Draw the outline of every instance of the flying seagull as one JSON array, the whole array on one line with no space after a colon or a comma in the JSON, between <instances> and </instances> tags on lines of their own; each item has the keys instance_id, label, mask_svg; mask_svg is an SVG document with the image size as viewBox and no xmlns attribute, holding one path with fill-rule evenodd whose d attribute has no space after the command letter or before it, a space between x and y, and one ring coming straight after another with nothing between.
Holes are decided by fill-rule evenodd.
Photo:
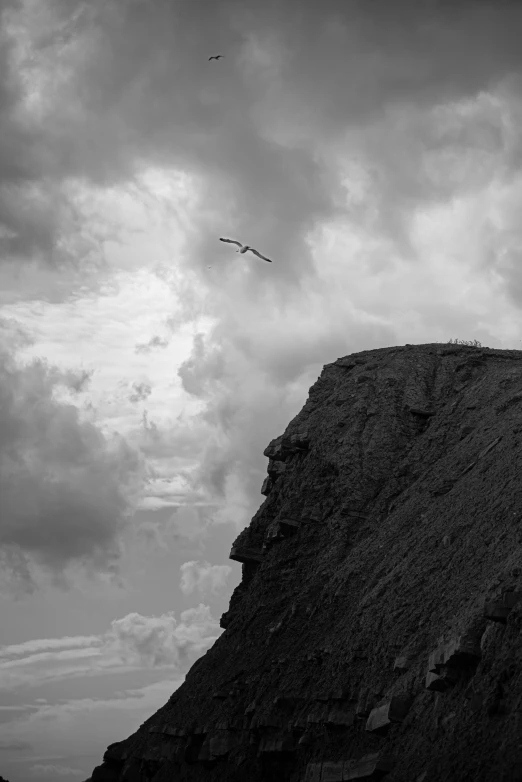
<instances>
[{"instance_id":1,"label":"flying seagull","mask_svg":"<svg viewBox=\"0 0 522 782\"><path fill-rule=\"evenodd\" d=\"M216 55L218 56L213 56L209 57L209 61L213 60L213 59L217 60L223 57L222 55Z\"/></svg>"},{"instance_id":2,"label":"flying seagull","mask_svg":"<svg viewBox=\"0 0 522 782\"><path fill-rule=\"evenodd\" d=\"M228 243L236 244L239 248L236 252L243 254L249 250L258 257L267 262L272 262L271 260L262 255L256 250L254 248L247 245L242 245L239 241L224 238L220 238L220 241Z\"/></svg>"}]
</instances>

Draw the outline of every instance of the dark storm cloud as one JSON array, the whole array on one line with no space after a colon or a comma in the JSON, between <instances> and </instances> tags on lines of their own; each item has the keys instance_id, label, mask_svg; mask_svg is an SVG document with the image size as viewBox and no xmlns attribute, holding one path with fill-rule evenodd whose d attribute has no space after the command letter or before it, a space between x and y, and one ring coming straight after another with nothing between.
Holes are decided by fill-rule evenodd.
<instances>
[{"instance_id":1,"label":"dark storm cloud","mask_svg":"<svg viewBox=\"0 0 522 782\"><path fill-rule=\"evenodd\" d=\"M86 373L62 372L39 360L24 366L18 364L5 346L0 344L0 558L4 568L26 589L34 588L30 563L35 562L62 580L64 568L73 562L85 564L92 569L113 572L119 553L118 539L132 510L134 498L141 485L144 474L141 459L120 436L109 442L95 426L80 420L78 409L72 405L58 402L53 395L56 387L62 385L73 391L81 390L86 382Z\"/></svg>"},{"instance_id":2,"label":"dark storm cloud","mask_svg":"<svg viewBox=\"0 0 522 782\"><path fill-rule=\"evenodd\" d=\"M234 3L119 0L86 3L49 0L41 6L49 12L38 17L22 2L4 9L0 77L1 112L0 171L3 182L0 219L15 236L5 239L5 253L25 258L40 253L50 260L57 247L65 205L61 186L72 176L102 185L126 181L144 165L177 166L203 179L203 206L192 239L199 260L215 252L217 235L234 232L279 262L279 274L295 276L309 270L305 233L321 218L334 216L339 207L336 177L316 156L312 143L340 139L348 130L366 127L394 107L424 107L474 94L520 72L522 9L512 2L354 2L331 0L321 3ZM431 195L429 184L418 181L412 189L410 172L423 161L414 154L398 172L390 167L383 138L381 161L394 202L381 207L390 211L381 224L393 227L402 208ZM15 70L13 57L23 28L29 36L34 59L49 81L41 89L43 108L38 115L23 108L23 69ZM282 145L264 136L263 112L273 100L273 120L285 116L285 101L297 111L306 108L302 143ZM44 187L48 197L38 204L27 193ZM227 57L209 64L208 55L217 46Z\"/></svg>"}]
</instances>

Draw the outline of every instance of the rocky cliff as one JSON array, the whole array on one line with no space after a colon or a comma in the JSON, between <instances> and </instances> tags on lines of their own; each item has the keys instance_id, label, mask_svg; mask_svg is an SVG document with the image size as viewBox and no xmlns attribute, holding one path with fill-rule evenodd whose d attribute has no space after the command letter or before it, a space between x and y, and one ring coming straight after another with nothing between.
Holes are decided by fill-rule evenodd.
<instances>
[{"instance_id":1,"label":"rocky cliff","mask_svg":"<svg viewBox=\"0 0 522 782\"><path fill-rule=\"evenodd\" d=\"M444 782L522 780L522 405L522 352L430 343L364 351L325 366L300 413L267 449L268 476L261 489L266 499L232 548L231 558L243 563L243 578L220 622L226 631L189 672L183 685L132 737L110 746L91 779L122 782L304 780L315 782L384 778L389 782Z\"/></svg>"}]
</instances>

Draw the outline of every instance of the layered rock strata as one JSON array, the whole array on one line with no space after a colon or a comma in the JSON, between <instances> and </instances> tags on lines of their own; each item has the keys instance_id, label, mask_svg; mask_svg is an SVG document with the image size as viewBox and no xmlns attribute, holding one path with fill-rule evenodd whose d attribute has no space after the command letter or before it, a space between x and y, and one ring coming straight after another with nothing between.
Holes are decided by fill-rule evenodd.
<instances>
[{"instance_id":1,"label":"layered rock strata","mask_svg":"<svg viewBox=\"0 0 522 782\"><path fill-rule=\"evenodd\" d=\"M522 778L522 352L432 343L363 351L325 366L300 413L264 452L269 459L262 506L232 546L231 558L242 563L243 576L220 623L226 631L195 665L170 700L129 738L109 747L92 781L131 782L280 780L318 782L386 778L387 782L505 782Z\"/></svg>"}]
</instances>

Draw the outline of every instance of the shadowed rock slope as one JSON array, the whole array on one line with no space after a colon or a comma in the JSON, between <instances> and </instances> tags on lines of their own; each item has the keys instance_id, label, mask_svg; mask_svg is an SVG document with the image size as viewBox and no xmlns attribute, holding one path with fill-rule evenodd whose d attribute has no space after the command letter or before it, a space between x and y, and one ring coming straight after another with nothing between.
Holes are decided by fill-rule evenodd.
<instances>
[{"instance_id":1,"label":"shadowed rock slope","mask_svg":"<svg viewBox=\"0 0 522 782\"><path fill-rule=\"evenodd\" d=\"M243 578L220 622L226 631L189 672L183 685L132 737L110 747L91 779L127 782L282 780L316 782L386 778L387 782L444 782L522 780L522 393L522 352L430 343L365 351L326 365L302 410L264 453L269 457L264 503L235 542L230 557L243 563Z\"/></svg>"}]
</instances>

